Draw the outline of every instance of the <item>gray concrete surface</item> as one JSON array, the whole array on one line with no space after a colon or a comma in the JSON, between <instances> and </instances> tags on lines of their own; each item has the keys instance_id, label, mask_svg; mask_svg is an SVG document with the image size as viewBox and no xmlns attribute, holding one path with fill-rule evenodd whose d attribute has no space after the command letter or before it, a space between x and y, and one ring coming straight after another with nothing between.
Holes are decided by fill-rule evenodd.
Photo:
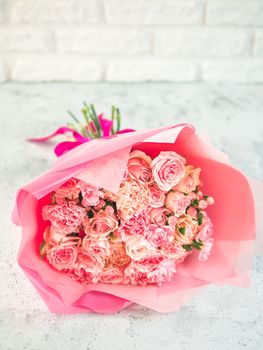
<instances>
[{"instance_id":1,"label":"gray concrete surface","mask_svg":"<svg viewBox=\"0 0 263 350\"><path fill-rule=\"evenodd\" d=\"M160 349L175 350L210 349L214 350L243 349L255 350L263 349L263 257L255 256L251 287L247 289L211 286L205 289L179 311L171 314L160 314L144 309L128 309L113 315L88 314L68 316L51 314L16 263L16 256L20 241L20 230L10 222L10 214L16 189L48 168L54 159L50 145L39 146L25 142L25 137L44 135L67 121L66 110L78 111L83 100L95 103L99 110L108 111L112 102L121 108L124 118L123 126L129 126L140 129L181 122L191 122L203 133L208 135L215 145L229 153L233 162L251 176L263 180L263 85L257 85L155 84L72 84L68 83L44 84L0 84L0 148L1 152L0 177L0 350L19 350L58 349L69 350L140 349L151 350Z\"/></svg>"}]
</instances>

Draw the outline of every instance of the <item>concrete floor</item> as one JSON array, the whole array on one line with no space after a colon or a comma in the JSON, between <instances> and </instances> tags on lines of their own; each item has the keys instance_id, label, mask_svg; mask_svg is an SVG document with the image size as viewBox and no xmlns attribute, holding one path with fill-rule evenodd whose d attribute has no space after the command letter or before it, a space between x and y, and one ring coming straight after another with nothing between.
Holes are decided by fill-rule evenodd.
<instances>
[{"instance_id":1,"label":"concrete floor","mask_svg":"<svg viewBox=\"0 0 263 350\"><path fill-rule=\"evenodd\" d=\"M178 312L163 315L144 309L128 309L113 315L86 314L69 316L51 314L16 263L16 255L20 242L20 229L11 224L10 217L16 189L48 168L54 159L51 146L31 144L25 141L25 137L45 135L69 120L65 111L69 109L77 113L83 100L95 103L98 110L109 111L112 103L120 107L124 118L123 127L133 127L137 129L149 128L181 122L192 122L200 132L206 134L215 145L228 153L234 164L256 179L263 180L263 85L218 85L196 84L80 84L63 83L43 84L12 84L0 84L0 148L1 152L0 191L1 195L0 204L1 225L0 239L0 350L76 349L80 350L107 349L145 349L190 350L198 348L211 350L263 349L263 257L255 256L251 287L247 289L211 286L205 289Z\"/></svg>"}]
</instances>

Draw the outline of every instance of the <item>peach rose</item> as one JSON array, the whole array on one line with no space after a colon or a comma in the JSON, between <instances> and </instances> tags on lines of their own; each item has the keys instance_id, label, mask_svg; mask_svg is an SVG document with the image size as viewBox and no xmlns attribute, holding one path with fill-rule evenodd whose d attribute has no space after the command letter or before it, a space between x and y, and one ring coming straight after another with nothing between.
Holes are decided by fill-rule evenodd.
<instances>
[{"instance_id":1,"label":"peach rose","mask_svg":"<svg viewBox=\"0 0 263 350\"><path fill-rule=\"evenodd\" d=\"M48 227L47 227L44 232L44 238L45 242L51 245L55 245L59 244L62 240L62 239L66 237L67 234L64 232L59 231L52 225Z\"/></svg>"},{"instance_id":2,"label":"peach rose","mask_svg":"<svg viewBox=\"0 0 263 350\"><path fill-rule=\"evenodd\" d=\"M116 215L110 215L104 212L105 211L100 211L92 218L88 221L85 222L85 233L90 236L95 238L104 237L108 236L110 233L116 230L118 226L118 222L115 216Z\"/></svg>"},{"instance_id":3,"label":"peach rose","mask_svg":"<svg viewBox=\"0 0 263 350\"><path fill-rule=\"evenodd\" d=\"M110 263L113 265L119 266L121 267L128 264L129 263L131 259L130 258L126 253L125 247L123 243L124 242L112 242L110 245Z\"/></svg>"},{"instance_id":4,"label":"peach rose","mask_svg":"<svg viewBox=\"0 0 263 350\"><path fill-rule=\"evenodd\" d=\"M100 270L104 267L105 263L105 259L104 256L93 253L86 250L82 248L78 248L77 253L77 259L76 263L79 264L81 264L87 267L95 269Z\"/></svg>"},{"instance_id":5,"label":"peach rose","mask_svg":"<svg viewBox=\"0 0 263 350\"><path fill-rule=\"evenodd\" d=\"M190 205L191 201L189 197L178 191L171 191L167 194L165 202L165 207L171 211L178 217L184 214L186 210L186 208Z\"/></svg>"},{"instance_id":6,"label":"peach rose","mask_svg":"<svg viewBox=\"0 0 263 350\"><path fill-rule=\"evenodd\" d=\"M58 245L56 245L49 250L47 254L47 258L49 262L55 269L60 271L65 269L69 269L73 267L75 262L77 258L77 248L74 246L65 247Z\"/></svg>"},{"instance_id":7,"label":"peach rose","mask_svg":"<svg viewBox=\"0 0 263 350\"><path fill-rule=\"evenodd\" d=\"M154 208L149 210L148 215L149 218L151 223L159 226L163 226L166 225L167 219L167 214L170 212L165 208L161 207L159 208Z\"/></svg>"},{"instance_id":8,"label":"peach rose","mask_svg":"<svg viewBox=\"0 0 263 350\"><path fill-rule=\"evenodd\" d=\"M65 247L70 246L74 246L79 247L81 244L81 238L78 236L67 236L63 238L60 244L60 245Z\"/></svg>"},{"instance_id":9,"label":"peach rose","mask_svg":"<svg viewBox=\"0 0 263 350\"><path fill-rule=\"evenodd\" d=\"M142 259L153 254L154 250L152 246L147 240L142 237L141 238L135 237L129 237L126 242L125 246L127 255L133 260L137 261Z\"/></svg>"},{"instance_id":10,"label":"peach rose","mask_svg":"<svg viewBox=\"0 0 263 350\"><path fill-rule=\"evenodd\" d=\"M82 242L82 246L86 251L96 255L106 256L109 255L109 247L110 249L109 243L107 239L102 237L98 239L93 238L89 236L85 236Z\"/></svg>"},{"instance_id":11,"label":"peach rose","mask_svg":"<svg viewBox=\"0 0 263 350\"><path fill-rule=\"evenodd\" d=\"M163 191L168 191L182 180L185 175L185 159L175 152L171 151L162 152L152 161L151 166L154 179L159 188Z\"/></svg>"},{"instance_id":12,"label":"peach rose","mask_svg":"<svg viewBox=\"0 0 263 350\"><path fill-rule=\"evenodd\" d=\"M152 182L152 174L150 166L151 162L152 161L150 157L145 154L144 152L138 150L134 150L136 151L131 152L129 158L129 160L127 166L128 172L131 178L132 178L143 184L148 184Z\"/></svg>"},{"instance_id":13,"label":"peach rose","mask_svg":"<svg viewBox=\"0 0 263 350\"><path fill-rule=\"evenodd\" d=\"M195 190L196 188L200 183L200 176L201 168L194 168L193 166L189 165L184 168L186 168L186 172L185 177L172 189L175 190L180 191L185 193L189 193Z\"/></svg>"},{"instance_id":14,"label":"peach rose","mask_svg":"<svg viewBox=\"0 0 263 350\"><path fill-rule=\"evenodd\" d=\"M177 224L177 229L175 235L175 237L176 241L183 245L184 244L191 244L196 234L198 229L198 225L197 221L190 216L188 215L184 215L178 219Z\"/></svg>"}]
</instances>

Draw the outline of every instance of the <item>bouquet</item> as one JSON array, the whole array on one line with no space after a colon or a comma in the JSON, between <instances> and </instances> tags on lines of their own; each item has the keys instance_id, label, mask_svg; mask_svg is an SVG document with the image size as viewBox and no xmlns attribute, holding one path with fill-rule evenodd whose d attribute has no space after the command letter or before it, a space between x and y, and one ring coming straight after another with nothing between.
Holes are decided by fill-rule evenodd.
<instances>
[{"instance_id":1,"label":"bouquet","mask_svg":"<svg viewBox=\"0 0 263 350\"><path fill-rule=\"evenodd\" d=\"M227 156L212 146L202 137L197 134L193 126L186 124L165 127L142 132L129 129L120 130L120 111L113 106L111 120L97 115L94 106L83 105L84 124L74 116L75 124L60 128L54 134L32 141L44 141L58 134L71 133L71 139L56 146L55 152L59 156L52 169L19 190L13 220L23 228L22 242L18 257L19 263L51 311L67 313L84 312L95 312L112 313L135 303L162 312L170 312L178 309L203 286L213 283L247 286L256 227L254 203L250 180L231 165ZM262 190L262 185L258 184L258 191Z\"/></svg>"}]
</instances>

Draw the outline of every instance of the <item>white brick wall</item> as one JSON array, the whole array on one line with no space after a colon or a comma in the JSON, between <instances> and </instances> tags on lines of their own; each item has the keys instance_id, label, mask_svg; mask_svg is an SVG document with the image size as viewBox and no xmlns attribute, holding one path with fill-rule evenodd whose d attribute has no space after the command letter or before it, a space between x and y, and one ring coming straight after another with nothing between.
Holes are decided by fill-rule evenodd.
<instances>
[{"instance_id":1,"label":"white brick wall","mask_svg":"<svg viewBox=\"0 0 263 350\"><path fill-rule=\"evenodd\" d=\"M256 32L255 35L254 52L254 54L258 56L262 56L263 58L263 30L260 32Z\"/></svg>"},{"instance_id":2,"label":"white brick wall","mask_svg":"<svg viewBox=\"0 0 263 350\"><path fill-rule=\"evenodd\" d=\"M10 80L27 81L98 81L102 80L115 81L202 81L263 82L263 0L0 0L0 81Z\"/></svg>"},{"instance_id":3,"label":"white brick wall","mask_svg":"<svg viewBox=\"0 0 263 350\"><path fill-rule=\"evenodd\" d=\"M102 27L95 27L77 29L73 27L66 29L59 29L56 34L57 48L59 52L70 52L79 53L120 55L133 55L151 52L151 37L149 33L141 29L125 28L117 28L104 26Z\"/></svg>"},{"instance_id":4,"label":"white brick wall","mask_svg":"<svg viewBox=\"0 0 263 350\"><path fill-rule=\"evenodd\" d=\"M129 25L137 26L144 25L154 25L152 26L161 25L197 25L202 24L204 9L204 1L200 0L105 0L105 10L107 22L110 24Z\"/></svg>"}]
</instances>

